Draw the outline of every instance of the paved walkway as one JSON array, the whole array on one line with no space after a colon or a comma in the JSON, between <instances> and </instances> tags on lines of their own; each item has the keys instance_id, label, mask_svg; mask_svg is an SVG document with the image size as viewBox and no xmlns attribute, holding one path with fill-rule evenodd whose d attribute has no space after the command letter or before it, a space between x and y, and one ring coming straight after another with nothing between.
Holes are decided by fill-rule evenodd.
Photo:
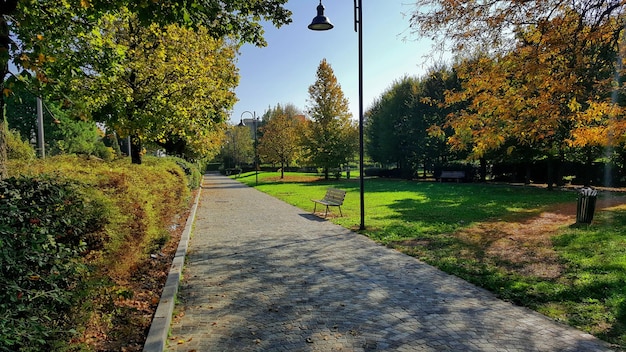
<instances>
[{"instance_id":1,"label":"paved walkway","mask_svg":"<svg viewBox=\"0 0 626 352\"><path fill-rule=\"evenodd\" d=\"M225 177L217 175L206 175L179 295L177 310L185 315L172 323L168 351L472 351L610 351L607 345L587 334L555 322L541 315L499 300L488 292L403 254L376 244L363 236L312 216L308 213Z\"/></svg>"}]
</instances>

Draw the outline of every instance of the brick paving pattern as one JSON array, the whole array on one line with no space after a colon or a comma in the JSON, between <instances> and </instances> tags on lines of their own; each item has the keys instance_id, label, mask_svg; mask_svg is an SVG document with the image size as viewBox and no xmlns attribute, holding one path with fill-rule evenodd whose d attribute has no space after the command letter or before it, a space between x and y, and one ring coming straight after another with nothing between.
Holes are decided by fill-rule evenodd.
<instances>
[{"instance_id":1,"label":"brick paving pattern","mask_svg":"<svg viewBox=\"0 0 626 352\"><path fill-rule=\"evenodd\" d=\"M176 310L185 314L172 323L167 351L481 351L611 351L608 345L586 333L563 325L534 312L497 299L491 293L398 252L379 245L363 236L328 222L237 182L218 175L206 174Z\"/></svg>"}]
</instances>

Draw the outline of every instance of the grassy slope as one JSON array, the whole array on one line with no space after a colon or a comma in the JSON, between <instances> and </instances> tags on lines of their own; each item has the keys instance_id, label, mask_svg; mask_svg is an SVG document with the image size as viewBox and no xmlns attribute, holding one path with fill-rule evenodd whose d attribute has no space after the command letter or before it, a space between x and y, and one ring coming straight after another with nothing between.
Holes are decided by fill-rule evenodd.
<instances>
[{"instance_id":1,"label":"grassy slope","mask_svg":"<svg viewBox=\"0 0 626 352\"><path fill-rule=\"evenodd\" d=\"M85 293L85 305L76 311L87 314L86 321L77 320L76 330L82 334L75 339L74 344L82 344L88 350L141 350L142 345L166 276L147 275L143 272L159 272L157 267L169 268L168 258L159 256L152 258L151 254L159 253L169 240L172 223L176 221L177 215L184 211L190 195L184 171L172 160L145 157L143 165L133 165L127 160L109 162L78 156L59 156L27 163L14 161L9 165L12 175L27 175L48 174L77 181L87 186L92 197L103 198L110 208L106 210L109 221L104 230L108 239L104 249L97 253L91 253L87 260L94 269L90 291Z\"/></svg>"}]
</instances>

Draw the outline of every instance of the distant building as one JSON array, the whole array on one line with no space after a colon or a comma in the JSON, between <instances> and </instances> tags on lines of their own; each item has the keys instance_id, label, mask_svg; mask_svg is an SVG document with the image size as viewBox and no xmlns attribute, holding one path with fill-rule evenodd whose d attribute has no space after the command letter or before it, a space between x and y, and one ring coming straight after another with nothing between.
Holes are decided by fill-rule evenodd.
<instances>
[{"instance_id":1,"label":"distant building","mask_svg":"<svg viewBox=\"0 0 626 352\"><path fill-rule=\"evenodd\" d=\"M246 118L241 120L245 126L249 129L251 138L254 138L254 133L255 123L254 119L250 118ZM263 122L259 117L258 120L256 122L256 126L257 128L261 126L262 126Z\"/></svg>"}]
</instances>

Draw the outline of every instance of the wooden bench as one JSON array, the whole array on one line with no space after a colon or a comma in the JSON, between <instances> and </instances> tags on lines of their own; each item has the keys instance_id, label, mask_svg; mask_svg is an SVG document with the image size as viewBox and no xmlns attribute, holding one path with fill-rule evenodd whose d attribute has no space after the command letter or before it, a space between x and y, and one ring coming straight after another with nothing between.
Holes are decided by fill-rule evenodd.
<instances>
[{"instance_id":1,"label":"wooden bench","mask_svg":"<svg viewBox=\"0 0 626 352\"><path fill-rule=\"evenodd\" d=\"M458 182L465 179L466 175L465 176L465 171L445 171L444 169L439 177L439 181L442 182L444 178L445 179L454 179Z\"/></svg>"},{"instance_id":2,"label":"wooden bench","mask_svg":"<svg viewBox=\"0 0 626 352\"><path fill-rule=\"evenodd\" d=\"M311 199L314 203L314 208L313 215L316 211L316 207L318 203L326 206L325 218L327 216L328 210L330 206L334 206L338 207L340 211L340 214L342 217L341 206L343 203L345 197L346 191L333 188L328 188L326 193L323 199L319 200Z\"/></svg>"}]
</instances>

